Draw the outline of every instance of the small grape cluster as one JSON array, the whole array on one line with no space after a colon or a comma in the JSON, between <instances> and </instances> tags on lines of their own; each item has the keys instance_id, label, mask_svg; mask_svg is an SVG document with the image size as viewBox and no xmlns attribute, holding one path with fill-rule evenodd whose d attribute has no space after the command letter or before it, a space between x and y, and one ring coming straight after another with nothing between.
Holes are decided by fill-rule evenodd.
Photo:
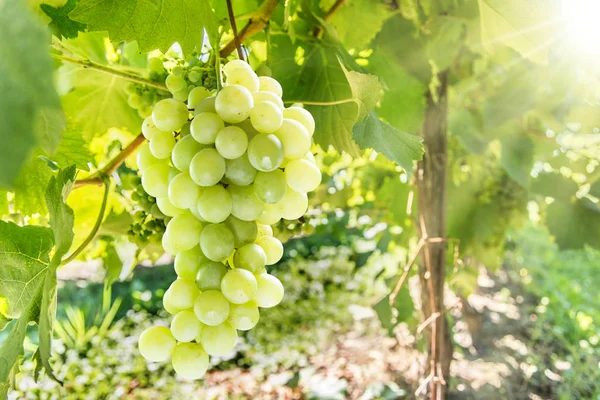
<instances>
[{"instance_id":1,"label":"small grape cluster","mask_svg":"<svg viewBox=\"0 0 600 400\"><path fill-rule=\"evenodd\" d=\"M175 97L159 101L153 108L152 115L143 121L142 132L149 141L140 148L137 158L144 190L156 199L160 211L170 218L162 240L163 248L175 257L175 269L178 276L165 293L163 303L166 310L174 316L170 327L154 326L143 332L139 340L139 350L147 360L156 362L170 359L177 374L186 379L200 379L209 366L209 356L225 356L234 349L238 337L237 330L251 330L259 321L259 308L270 308L280 303L284 294L283 284L264 267L277 263L283 257L283 245L273 234L271 226L283 219L296 220L306 213L308 206L307 192L315 190L321 182L321 174L310 151L315 125L312 115L302 107L283 107L281 84L269 77L258 77L245 61L234 60L222 67L227 83L216 95L203 87L195 87L187 93L187 106L178 95L185 83L180 76L172 73L165 82ZM193 109L193 120L188 121Z\"/></svg>"},{"instance_id":2,"label":"small grape cluster","mask_svg":"<svg viewBox=\"0 0 600 400\"><path fill-rule=\"evenodd\" d=\"M156 203L156 199L146 193L140 181L133 189L131 198L138 207L132 215L132 223L128 231L128 235L131 241L140 247L144 247L149 244L160 244L164 233L166 229L165 220L165 215L161 212Z\"/></svg>"}]
</instances>

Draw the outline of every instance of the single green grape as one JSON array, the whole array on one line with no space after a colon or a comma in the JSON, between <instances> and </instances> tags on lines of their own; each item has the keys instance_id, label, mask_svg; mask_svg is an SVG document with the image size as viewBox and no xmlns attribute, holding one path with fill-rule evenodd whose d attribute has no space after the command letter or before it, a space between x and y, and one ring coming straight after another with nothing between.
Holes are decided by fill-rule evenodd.
<instances>
[{"instance_id":1,"label":"single green grape","mask_svg":"<svg viewBox=\"0 0 600 400\"><path fill-rule=\"evenodd\" d=\"M236 330L227 321L217 326L208 326L203 328L200 334L200 338L202 345L208 354L214 356L225 356L232 352L236 345L238 336Z\"/></svg>"},{"instance_id":2,"label":"single green grape","mask_svg":"<svg viewBox=\"0 0 600 400\"><path fill-rule=\"evenodd\" d=\"M252 221L257 219L260 215L265 205L255 196L252 186L238 186L233 184L226 187L231 196L232 200L232 215L241 220L246 221Z\"/></svg>"},{"instance_id":3,"label":"single green grape","mask_svg":"<svg viewBox=\"0 0 600 400\"><path fill-rule=\"evenodd\" d=\"M234 126L229 126L220 130L215 140L215 146L220 155L227 159L236 159L242 156L246 151L248 144L248 138L245 132L241 128Z\"/></svg>"},{"instance_id":4,"label":"single green grape","mask_svg":"<svg viewBox=\"0 0 600 400\"><path fill-rule=\"evenodd\" d=\"M310 150L311 144L311 138L306 128L299 122L288 118L284 118L281 126L275 133L282 143L285 157L289 159L298 159L303 157Z\"/></svg>"},{"instance_id":5,"label":"single green grape","mask_svg":"<svg viewBox=\"0 0 600 400\"><path fill-rule=\"evenodd\" d=\"M281 164L284 158L284 148L280 139L275 134L266 134L262 133L251 139L248 146L248 158L252 166L259 171L268 172L277 169Z\"/></svg>"},{"instance_id":6,"label":"single green grape","mask_svg":"<svg viewBox=\"0 0 600 400\"><path fill-rule=\"evenodd\" d=\"M266 91L271 92L275 94L281 98L283 93L282 87L278 81L268 76L260 76L259 79L259 91Z\"/></svg>"},{"instance_id":7,"label":"single green grape","mask_svg":"<svg viewBox=\"0 0 600 400\"><path fill-rule=\"evenodd\" d=\"M230 230L223 224L208 224L202 231L200 238L200 245L202 250L206 257L213 261L224 261L230 256L234 249L234 237Z\"/></svg>"},{"instance_id":8,"label":"single green grape","mask_svg":"<svg viewBox=\"0 0 600 400\"><path fill-rule=\"evenodd\" d=\"M178 342L190 342L195 339L200 332L201 324L200 322L192 310L185 310L176 314L172 320L170 328L172 334Z\"/></svg>"},{"instance_id":9,"label":"single green grape","mask_svg":"<svg viewBox=\"0 0 600 400\"><path fill-rule=\"evenodd\" d=\"M283 114L280 108L270 101L263 101L256 103L250 114L250 118L252 125L258 132L265 133L272 133L276 131L281 127L283 120Z\"/></svg>"},{"instance_id":10,"label":"single green grape","mask_svg":"<svg viewBox=\"0 0 600 400\"><path fill-rule=\"evenodd\" d=\"M138 343L138 347L141 354L146 360L153 362L160 362L168 360L171 356L171 354L176 345L176 341L168 328L163 326L154 326L144 330L140 336Z\"/></svg>"},{"instance_id":11,"label":"single green grape","mask_svg":"<svg viewBox=\"0 0 600 400\"><path fill-rule=\"evenodd\" d=\"M230 310L230 303L220 291L216 290L208 290L202 292L195 300L193 307L194 307L194 313L203 324L210 326L215 326L221 324L228 318ZM203 327L203 330L207 327Z\"/></svg>"},{"instance_id":12,"label":"single green grape","mask_svg":"<svg viewBox=\"0 0 600 400\"><path fill-rule=\"evenodd\" d=\"M178 277L189 280L195 280L199 269L202 264L208 261L200 249L199 245L197 245L191 249L178 253L174 261L174 269L178 276Z\"/></svg>"},{"instance_id":13,"label":"single green grape","mask_svg":"<svg viewBox=\"0 0 600 400\"><path fill-rule=\"evenodd\" d=\"M245 186L249 185L254 181L257 171L249 161L247 153L244 153L241 157L230 160L226 160L226 165L225 178L227 182L240 186Z\"/></svg>"},{"instance_id":14,"label":"single green grape","mask_svg":"<svg viewBox=\"0 0 600 400\"><path fill-rule=\"evenodd\" d=\"M258 307L255 302L251 301L246 303L238 305L231 305L231 308L229 316L228 321L235 329L245 331L252 329L258 322L260 317L260 313Z\"/></svg>"},{"instance_id":15,"label":"single green grape","mask_svg":"<svg viewBox=\"0 0 600 400\"><path fill-rule=\"evenodd\" d=\"M167 226L166 233L170 235L173 247L176 251L176 253L191 249L198 244L203 227L201 222L197 219L189 212L185 212L177 215L170 220Z\"/></svg>"},{"instance_id":16,"label":"single green grape","mask_svg":"<svg viewBox=\"0 0 600 400\"><path fill-rule=\"evenodd\" d=\"M164 99L155 104L152 115L153 122L158 129L167 132L171 132L179 130L187 121L188 117L188 109L184 102L172 99Z\"/></svg>"},{"instance_id":17,"label":"single green grape","mask_svg":"<svg viewBox=\"0 0 600 400\"><path fill-rule=\"evenodd\" d=\"M173 149L172 153L171 160L173 164L178 170L183 171L188 171L192 158L201 150L206 147L198 142L190 135L188 135L181 138L176 144Z\"/></svg>"},{"instance_id":18,"label":"single green grape","mask_svg":"<svg viewBox=\"0 0 600 400\"><path fill-rule=\"evenodd\" d=\"M157 198L167 196L168 192L169 176L171 168L168 164L162 163L157 163L146 168L142 176L142 185L145 191L150 195Z\"/></svg>"},{"instance_id":19,"label":"single green grape","mask_svg":"<svg viewBox=\"0 0 600 400\"><path fill-rule=\"evenodd\" d=\"M173 368L179 377L189 380L194 380L202 378L205 374L209 366L209 358L207 353L204 349L202 345L195 343L180 343L173 349L172 360Z\"/></svg>"},{"instance_id":20,"label":"single green grape","mask_svg":"<svg viewBox=\"0 0 600 400\"><path fill-rule=\"evenodd\" d=\"M286 176L283 171L278 169L268 172L258 172L253 183L254 193L259 200L266 204L274 204L283 198L287 188Z\"/></svg>"},{"instance_id":21,"label":"single green grape","mask_svg":"<svg viewBox=\"0 0 600 400\"><path fill-rule=\"evenodd\" d=\"M226 122L234 124L242 121L249 117L251 109L254 105L254 101L251 92L246 88L242 86L233 84L225 87L217 94L215 102L215 108L218 115Z\"/></svg>"},{"instance_id":22,"label":"single green grape","mask_svg":"<svg viewBox=\"0 0 600 400\"><path fill-rule=\"evenodd\" d=\"M237 304L242 304L252 300L257 290L257 282L252 272L242 269L236 268L238 269L231 270L226 273L221 282L221 291L230 303Z\"/></svg>"},{"instance_id":23,"label":"single green grape","mask_svg":"<svg viewBox=\"0 0 600 400\"><path fill-rule=\"evenodd\" d=\"M256 221L243 221L233 216L229 216L225 222L225 224L231 231L234 237L234 245L236 249L248 243L253 243L256 239L258 230Z\"/></svg>"},{"instance_id":24,"label":"single green grape","mask_svg":"<svg viewBox=\"0 0 600 400\"><path fill-rule=\"evenodd\" d=\"M252 273L257 273L265 267L267 260L266 254L263 248L259 245L255 243L250 243L238 248L234 254L234 263L237 268L241 268L249 271Z\"/></svg>"},{"instance_id":25,"label":"single green grape","mask_svg":"<svg viewBox=\"0 0 600 400\"><path fill-rule=\"evenodd\" d=\"M313 117L310 112L301 107L293 106L283 110L283 117L294 120L302 124L307 130L310 136L313 136L315 129L315 122Z\"/></svg>"},{"instance_id":26,"label":"single green grape","mask_svg":"<svg viewBox=\"0 0 600 400\"><path fill-rule=\"evenodd\" d=\"M195 116L191 123L191 134L197 142L204 144L211 144L215 143L217 135L224 127L224 122L217 114L210 112L202 112Z\"/></svg>"},{"instance_id":27,"label":"single green grape","mask_svg":"<svg viewBox=\"0 0 600 400\"><path fill-rule=\"evenodd\" d=\"M200 188L191 178L188 172L182 172L170 180L168 191L168 196L171 203L176 207L183 209L187 209L196 206L200 193Z\"/></svg>"},{"instance_id":28,"label":"single green grape","mask_svg":"<svg viewBox=\"0 0 600 400\"><path fill-rule=\"evenodd\" d=\"M199 266L197 274L195 279L197 285L201 291L212 290L220 290L221 281L223 277L227 271L227 267L223 263L214 261L207 260Z\"/></svg>"},{"instance_id":29,"label":"single green grape","mask_svg":"<svg viewBox=\"0 0 600 400\"><path fill-rule=\"evenodd\" d=\"M203 187L215 186L224 176L226 168L226 163L224 158L213 148L205 148L196 154L193 158L190 164L190 175L194 182Z\"/></svg>"},{"instance_id":30,"label":"single green grape","mask_svg":"<svg viewBox=\"0 0 600 400\"><path fill-rule=\"evenodd\" d=\"M213 223L220 223L226 220L230 216L232 209L232 200L228 191L221 185L217 184L217 185L206 188L200 197L197 205L200 215L207 221Z\"/></svg>"},{"instance_id":31,"label":"single green grape","mask_svg":"<svg viewBox=\"0 0 600 400\"><path fill-rule=\"evenodd\" d=\"M284 294L284 288L280 281L275 276L265 273L256 276L257 285L257 289L253 300L262 308L270 308L276 306L282 301Z\"/></svg>"},{"instance_id":32,"label":"single green grape","mask_svg":"<svg viewBox=\"0 0 600 400\"><path fill-rule=\"evenodd\" d=\"M172 305L177 309L184 310L192 308L200 292L196 284L193 280L179 278L170 285L169 290L171 293L169 299Z\"/></svg>"},{"instance_id":33,"label":"single green grape","mask_svg":"<svg viewBox=\"0 0 600 400\"><path fill-rule=\"evenodd\" d=\"M264 250L266 258L266 265L271 265L275 264L280 261L283 255L284 251L283 244L276 238L269 236L262 236L256 240L256 244Z\"/></svg>"}]
</instances>

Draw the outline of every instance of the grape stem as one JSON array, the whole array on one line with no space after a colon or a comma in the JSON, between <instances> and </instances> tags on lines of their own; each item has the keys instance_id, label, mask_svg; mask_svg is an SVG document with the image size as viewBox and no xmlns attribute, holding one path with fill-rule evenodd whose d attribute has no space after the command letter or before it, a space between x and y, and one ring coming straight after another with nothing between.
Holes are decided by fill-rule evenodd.
<instances>
[{"instance_id":1,"label":"grape stem","mask_svg":"<svg viewBox=\"0 0 600 400\"><path fill-rule=\"evenodd\" d=\"M102 182L104 185L104 192L103 199L96 222L89 234L86 238L75 251L61 262L61 265L65 265L74 260L92 241L96 235L103 221L105 212L107 207L108 196L110 188L110 184L108 176L105 175L102 180Z\"/></svg>"},{"instance_id":2,"label":"grape stem","mask_svg":"<svg viewBox=\"0 0 600 400\"><path fill-rule=\"evenodd\" d=\"M240 60L246 61L245 55L239 38L236 24L235 17L231 0L226 0L228 12L230 23L234 37L234 43L237 50L238 56Z\"/></svg>"},{"instance_id":3,"label":"grape stem","mask_svg":"<svg viewBox=\"0 0 600 400\"><path fill-rule=\"evenodd\" d=\"M166 85L146 79L140 76L130 74L120 70L100 64L94 62L86 59L79 59L57 54L52 54L53 58L66 62L82 66L84 68L95 70L116 76L134 82L166 91L168 91Z\"/></svg>"},{"instance_id":4,"label":"grape stem","mask_svg":"<svg viewBox=\"0 0 600 400\"><path fill-rule=\"evenodd\" d=\"M249 19L249 21L240 32L236 36L240 43L242 43L265 28L279 1L280 0L265 0L257 10L252 15ZM220 52L221 57L226 57L236 49L236 40L234 38L221 49Z\"/></svg>"},{"instance_id":5,"label":"grape stem","mask_svg":"<svg viewBox=\"0 0 600 400\"><path fill-rule=\"evenodd\" d=\"M354 102L357 102L357 100L353 98L349 98L351 99L345 99L327 102L310 101L296 100L287 100L283 102L286 104L301 103L305 105L324 106L330 106L337 105Z\"/></svg>"}]
</instances>

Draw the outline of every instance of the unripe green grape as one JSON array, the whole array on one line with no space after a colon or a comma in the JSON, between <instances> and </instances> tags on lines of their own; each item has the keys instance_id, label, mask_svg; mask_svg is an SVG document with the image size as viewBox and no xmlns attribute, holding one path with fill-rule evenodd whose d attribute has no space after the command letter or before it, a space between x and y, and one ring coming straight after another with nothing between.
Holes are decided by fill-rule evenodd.
<instances>
[{"instance_id":1,"label":"unripe green grape","mask_svg":"<svg viewBox=\"0 0 600 400\"><path fill-rule=\"evenodd\" d=\"M157 164L166 164L167 160L161 159L155 157L150 150L149 143L144 143L140 148L136 156L136 162L138 169L142 172L146 171L150 166Z\"/></svg>"},{"instance_id":2,"label":"unripe green grape","mask_svg":"<svg viewBox=\"0 0 600 400\"><path fill-rule=\"evenodd\" d=\"M129 106L135 109L138 109L142 104L142 100L140 96L136 93L132 93L134 94L129 95L127 101Z\"/></svg>"},{"instance_id":3,"label":"unripe green grape","mask_svg":"<svg viewBox=\"0 0 600 400\"><path fill-rule=\"evenodd\" d=\"M191 214L197 219L202 222L205 223L207 222L200 214L197 206L195 206L188 209ZM200 196L203 192L204 188L200 188Z\"/></svg>"},{"instance_id":4,"label":"unripe green grape","mask_svg":"<svg viewBox=\"0 0 600 400\"><path fill-rule=\"evenodd\" d=\"M197 285L201 291L214 290L220 290L221 281L223 277L227 271L227 267L223 263L207 260L201 264L196 275L195 279Z\"/></svg>"},{"instance_id":5,"label":"unripe green grape","mask_svg":"<svg viewBox=\"0 0 600 400\"><path fill-rule=\"evenodd\" d=\"M175 176L169 183L168 194L169 199L174 206L183 209L187 209L196 205L200 194L200 188L191 178L188 172L182 172Z\"/></svg>"},{"instance_id":6,"label":"unripe green grape","mask_svg":"<svg viewBox=\"0 0 600 400\"><path fill-rule=\"evenodd\" d=\"M191 134L197 142L204 144L214 144L218 134L224 127L224 122L217 114L209 112L203 112L195 116L191 123Z\"/></svg>"},{"instance_id":7,"label":"unripe green grape","mask_svg":"<svg viewBox=\"0 0 600 400\"><path fill-rule=\"evenodd\" d=\"M295 191L304 193L314 191L320 185L322 176L319 169L316 165L305 159L300 159L296 160L291 160L285 168L285 178L288 185Z\"/></svg>"},{"instance_id":8,"label":"unripe green grape","mask_svg":"<svg viewBox=\"0 0 600 400\"><path fill-rule=\"evenodd\" d=\"M231 306L230 314L228 320L232 327L238 330L246 331L252 329L258 322L260 317L260 313L257 306L255 302L251 301L245 304L235 305Z\"/></svg>"},{"instance_id":9,"label":"unripe green grape","mask_svg":"<svg viewBox=\"0 0 600 400\"><path fill-rule=\"evenodd\" d=\"M127 95L129 95L133 94L137 92L137 84L133 82L128 82L125 86L124 90ZM46 3L44 4L49 4L47 3Z\"/></svg>"},{"instance_id":10,"label":"unripe green grape","mask_svg":"<svg viewBox=\"0 0 600 400\"><path fill-rule=\"evenodd\" d=\"M202 87L196 87L190 91L188 96L187 103L189 109L195 109L196 107L201 101L210 96L210 92L206 88Z\"/></svg>"},{"instance_id":11,"label":"unripe green grape","mask_svg":"<svg viewBox=\"0 0 600 400\"><path fill-rule=\"evenodd\" d=\"M200 249L199 244L191 249L178 253L174 261L174 269L178 276L178 277L189 280L195 280L199 269L202 264L208 261Z\"/></svg>"},{"instance_id":12,"label":"unripe green grape","mask_svg":"<svg viewBox=\"0 0 600 400\"><path fill-rule=\"evenodd\" d=\"M168 230L166 231L165 231L162 237L161 242L163 249L168 253L172 255L176 255L178 252L174 245L174 241Z\"/></svg>"},{"instance_id":13,"label":"unripe green grape","mask_svg":"<svg viewBox=\"0 0 600 400\"><path fill-rule=\"evenodd\" d=\"M242 186L230 185L227 187L232 199L232 215L241 220L246 221L252 221L257 219L260 215L263 209L264 205L254 194L253 186Z\"/></svg>"},{"instance_id":14,"label":"unripe green grape","mask_svg":"<svg viewBox=\"0 0 600 400\"><path fill-rule=\"evenodd\" d=\"M252 125L258 132L265 133L272 133L276 131L281 127L283 120L283 115L281 111L273 102L263 101L255 105L250 114L250 118Z\"/></svg>"},{"instance_id":15,"label":"unripe green grape","mask_svg":"<svg viewBox=\"0 0 600 400\"><path fill-rule=\"evenodd\" d=\"M188 171L192 158L201 150L206 147L198 142L190 135L188 135L181 138L176 144L173 149L172 153L171 160L173 164L178 170L183 171Z\"/></svg>"},{"instance_id":16,"label":"unripe green grape","mask_svg":"<svg viewBox=\"0 0 600 400\"><path fill-rule=\"evenodd\" d=\"M190 176L198 185L206 187L215 185L222 179L225 173L226 165L225 159L213 148L205 148L196 154L193 158L190 164Z\"/></svg>"},{"instance_id":17,"label":"unripe green grape","mask_svg":"<svg viewBox=\"0 0 600 400\"><path fill-rule=\"evenodd\" d=\"M203 324L210 326L215 326L221 324L228 318L230 310L230 303L220 291L216 290L208 290L202 292L196 299L194 303L194 313ZM203 330L207 327L203 327Z\"/></svg>"},{"instance_id":18,"label":"unripe green grape","mask_svg":"<svg viewBox=\"0 0 600 400\"><path fill-rule=\"evenodd\" d=\"M282 199L287 188L286 176L283 171L278 169L270 172L258 172L255 178L253 186L256 197L265 204L273 204Z\"/></svg>"},{"instance_id":19,"label":"unripe green grape","mask_svg":"<svg viewBox=\"0 0 600 400\"><path fill-rule=\"evenodd\" d=\"M226 86L235 85L239 85L244 87L251 92L255 92L259 90L259 79L255 72L250 68L231 68L226 75Z\"/></svg>"},{"instance_id":20,"label":"unripe green grape","mask_svg":"<svg viewBox=\"0 0 600 400\"><path fill-rule=\"evenodd\" d=\"M236 159L242 156L246 151L248 144L248 138L245 132L241 128L234 126L229 126L220 130L215 140L215 146L220 155L227 159Z\"/></svg>"},{"instance_id":21,"label":"unripe green grape","mask_svg":"<svg viewBox=\"0 0 600 400\"><path fill-rule=\"evenodd\" d=\"M257 226L257 240L261 238L262 237L269 236L273 236L273 231L272 227L266 224L258 223Z\"/></svg>"},{"instance_id":22,"label":"unripe green grape","mask_svg":"<svg viewBox=\"0 0 600 400\"><path fill-rule=\"evenodd\" d=\"M169 217L173 217L186 211L183 209L178 208L173 205L167 196L164 197L158 198L156 199L156 203L160 211L165 215Z\"/></svg>"},{"instance_id":23,"label":"unripe green grape","mask_svg":"<svg viewBox=\"0 0 600 400\"><path fill-rule=\"evenodd\" d=\"M230 216L232 209L232 200L228 191L221 185L214 185L216 186L207 187L203 192L199 199L197 206L201 216L207 221L211 223L219 223L225 221Z\"/></svg>"},{"instance_id":24,"label":"unripe green grape","mask_svg":"<svg viewBox=\"0 0 600 400\"><path fill-rule=\"evenodd\" d=\"M152 116L153 121L156 127L161 130L167 132L172 132L180 129L184 125L188 118L188 110L186 105L181 101L174 99L163 99L154 105Z\"/></svg>"},{"instance_id":25,"label":"unripe green grape","mask_svg":"<svg viewBox=\"0 0 600 400\"><path fill-rule=\"evenodd\" d=\"M189 380L194 380L202 378L205 374L209 366L209 357L202 345L195 343L180 343L173 349L172 360L172 364L175 371L179 377Z\"/></svg>"},{"instance_id":26,"label":"unripe green grape","mask_svg":"<svg viewBox=\"0 0 600 400\"><path fill-rule=\"evenodd\" d=\"M183 74L183 67L179 66L181 65L177 65L173 67L171 73L173 75L182 76Z\"/></svg>"},{"instance_id":27,"label":"unripe green grape","mask_svg":"<svg viewBox=\"0 0 600 400\"><path fill-rule=\"evenodd\" d=\"M179 101L184 102L186 101L188 96L189 90L188 88L185 88L177 92L173 93L173 98Z\"/></svg>"},{"instance_id":28,"label":"unripe green grape","mask_svg":"<svg viewBox=\"0 0 600 400\"><path fill-rule=\"evenodd\" d=\"M202 231L202 223L198 220L190 213L186 212L187 213L178 214L169 221L166 231L172 238L172 244L177 253L183 251L191 249L196 245L197 245Z\"/></svg>"},{"instance_id":29,"label":"unripe green grape","mask_svg":"<svg viewBox=\"0 0 600 400\"><path fill-rule=\"evenodd\" d=\"M200 101L196 106L194 110L194 115L197 115L204 112L216 113L215 103L216 99L216 96L210 96Z\"/></svg>"},{"instance_id":30,"label":"unripe green grape","mask_svg":"<svg viewBox=\"0 0 600 400\"><path fill-rule=\"evenodd\" d=\"M152 107L148 105L142 105L141 107L137 109L138 114L140 117L145 119L146 118L151 117L152 113Z\"/></svg>"},{"instance_id":31,"label":"unripe green grape","mask_svg":"<svg viewBox=\"0 0 600 400\"><path fill-rule=\"evenodd\" d=\"M238 248L234 254L234 263L237 269L238 268L250 271L252 274L262 270L266 264L267 258L264 249L256 243L250 243Z\"/></svg>"},{"instance_id":32,"label":"unripe green grape","mask_svg":"<svg viewBox=\"0 0 600 400\"><path fill-rule=\"evenodd\" d=\"M159 74L163 72L164 71L164 67L163 63L161 59L154 57L150 57L152 58L148 58L147 65L149 70L155 72Z\"/></svg>"},{"instance_id":33,"label":"unripe green grape","mask_svg":"<svg viewBox=\"0 0 600 400\"><path fill-rule=\"evenodd\" d=\"M250 184L254 181L257 171L249 161L247 153L244 153L241 157L231 160L226 160L226 167L225 176L227 183L231 183L240 186L246 186Z\"/></svg>"},{"instance_id":34,"label":"unripe green grape","mask_svg":"<svg viewBox=\"0 0 600 400\"><path fill-rule=\"evenodd\" d=\"M249 243L253 243L256 239L258 230L257 225L255 221L243 221L231 215L225 222L225 224L231 231L234 237L234 244L235 248L239 248L244 245Z\"/></svg>"},{"instance_id":35,"label":"unripe green grape","mask_svg":"<svg viewBox=\"0 0 600 400\"><path fill-rule=\"evenodd\" d=\"M254 105L252 94L247 88L239 85L231 85L223 88L217 95L215 102L215 108L219 116L226 122L234 124L242 121L249 117L251 109Z\"/></svg>"},{"instance_id":36,"label":"unripe green grape","mask_svg":"<svg viewBox=\"0 0 600 400\"><path fill-rule=\"evenodd\" d=\"M248 147L248 159L254 168L260 171L267 172L272 171L278 168L283 160L284 156L284 149L282 143L278 137L273 134L259 134L250 141Z\"/></svg>"},{"instance_id":37,"label":"unripe green grape","mask_svg":"<svg viewBox=\"0 0 600 400\"><path fill-rule=\"evenodd\" d=\"M264 208L257 220L258 223L266 225L272 225L278 223L282 217L282 213L281 208L279 204L265 204Z\"/></svg>"},{"instance_id":38,"label":"unripe green grape","mask_svg":"<svg viewBox=\"0 0 600 400\"><path fill-rule=\"evenodd\" d=\"M315 122L313 117L311 113L302 107L293 106L283 110L283 114L284 118L288 118L296 121L302 124L307 130L307 131L311 137L314 133L315 129Z\"/></svg>"},{"instance_id":39,"label":"unripe green grape","mask_svg":"<svg viewBox=\"0 0 600 400\"><path fill-rule=\"evenodd\" d=\"M255 105L259 103L264 101L273 103L275 105L283 112L284 108L284 104L281 98L275 94L271 92L267 91L261 91L253 93L253 99Z\"/></svg>"},{"instance_id":40,"label":"unripe green grape","mask_svg":"<svg viewBox=\"0 0 600 400\"><path fill-rule=\"evenodd\" d=\"M168 193L169 175L171 168L168 164L162 163L157 163L146 168L142 176L142 185L145 191L151 196L159 198L160 197L166 197Z\"/></svg>"},{"instance_id":41,"label":"unripe green grape","mask_svg":"<svg viewBox=\"0 0 600 400\"><path fill-rule=\"evenodd\" d=\"M181 310L185 310L194 306L194 303L200 292L194 280L178 278L170 285L169 289L171 292L169 299L173 306Z\"/></svg>"},{"instance_id":42,"label":"unripe green grape","mask_svg":"<svg viewBox=\"0 0 600 400\"><path fill-rule=\"evenodd\" d=\"M178 92L187 87L185 80L182 76L174 74L169 74L171 75L168 75L165 81L167 88L171 93L175 93Z\"/></svg>"},{"instance_id":43,"label":"unripe green grape","mask_svg":"<svg viewBox=\"0 0 600 400\"><path fill-rule=\"evenodd\" d=\"M195 339L200 332L201 324L200 322L192 310L184 310L175 315L171 323L170 330L177 341L182 342L190 342Z\"/></svg>"},{"instance_id":44,"label":"unripe green grape","mask_svg":"<svg viewBox=\"0 0 600 400\"><path fill-rule=\"evenodd\" d=\"M239 68L244 68L250 70L251 70L251 66L246 62L242 60L236 59L232 60L231 60L225 64L222 68L223 73L226 75L230 74L234 69Z\"/></svg>"},{"instance_id":45,"label":"unripe green grape","mask_svg":"<svg viewBox=\"0 0 600 400\"><path fill-rule=\"evenodd\" d=\"M223 261L227 259L234 250L234 237L230 230L223 224L208 224L203 230L200 236L200 245L202 250L206 257L213 261Z\"/></svg>"},{"instance_id":46,"label":"unripe green grape","mask_svg":"<svg viewBox=\"0 0 600 400\"><path fill-rule=\"evenodd\" d=\"M223 324L216 326L209 326L202 329L200 336L202 345L208 354L214 356L225 356L233 351L237 342L238 335L236 330L229 323L225 322Z\"/></svg>"},{"instance_id":47,"label":"unripe green grape","mask_svg":"<svg viewBox=\"0 0 600 400\"><path fill-rule=\"evenodd\" d=\"M149 146L152 153L156 158L163 159L167 158L170 156L174 146L175 146L175 139L172 133L159 131L149 140Z\"/></svg>"},{"instance_id":48,"label":"unripe green grape","mask_svg":"<svg viewBox=\"0 0 600 400\"><path fill-rule=\"evenodd\" d=\"M146 117L148 118L145 118L142 124L142 133L145 138L149 140L157 133L162 132L155 126L153 121L151 117Z\"/></svg>"},{"instance_id":49,"label":"unripe green grape","mask_svg":"<svg viewBox=\"0 0 600 400\"><path fill-rule=\"evenodd\" d=\"M255 295L257 287L256 279L252 273L245 269L241 269L237 269L231 270L226 273L221 282L221 291L230 303L237 304L242 304L251 300Z\"/></svg>"},{"instance_id":50,"label":"unripe green grape","mask_svg":"<svg viewBox=\"0 0 600 400\"><path fill-rule=\"evenodd\" d=\"M275 94L281 98L283 93L282 87L278 81L268 76L259 76L259 91L266 91L271 92Z\"/></svg>"},{"instance_id":51,"label":"unripe green grape","mask_svg":"<svg viewBox=\"0 0 600 400\"><path fill-rule=\"evenodd\" d=\"M189 72L188 77L188 78L191 82L195 83L199 82L202 76L201 75L198 71L195 71L193 70ZM190 103L188 100L188 107L192 108L194 107L190 107Z\"/></svg>"},{"instance_id":52,"label":"unripe green grape","mask_svg":"<svg viewBox=\"0 0 600 400\"><path fill-rule=\"evenodd\" d=\"M146 360L153 362L161 362L169 359L176 345L176 341L168 328L163 326L152 326L141 333L138 343L138 347L141 354Z\"/></svg>"},{"instance_id":53,"label":"unripe green grape","mask_svg":"<svg viewBox=\"0 0 600 400\"><path fill-rule=\"evenodd\" d=\"M256 276L257 288L254 298L254 300L260 308L270 308L276 306L282 301L284 294L284 288L280 281L275 276L265 273Z\"/></svg>"},{"instance_id":54,"label":"unripe green grape","mask_svg":"<svg viewBox=\"0 0 600 400\"><path fill-rule=\"evenodd\" d=\"M303 216L306 212L308 207L308 199L306 193L297 192L290 188L288 188L283 198L276 204L279 204L281 211L282 218L290 220L294 220L299 218Z\"/></svg>"},{"instance_id":55,"label":"unripe green grape","mask_svg":"<svg viewBox=\"0 0 600 400\"><path fill-rule=\"evenodd\" d=\"M169 314L174 315L175 315L183 310L178 308L173 305L172 297L173 297L171 290L167 290L163 296L162 303L163 301L163 307Z\"/></svg>"},{"instance_id":56,"label":"unripe green grape","mask_svg":"<svg viewBox=\"0 0 600 400\"><path fill-rule=\"evenodd\" d=\"M284 250L283 245L278 239L270 236L264 236L256 240L256 244L260 246L264 250L266 257L266 265L271 265L275 264L280 261L283 255Z\"/></svg>"},{"instance_id":57,"label":"unripe green grape","mask_svg":"<svg viewBox=\"0 0 600 400\"><path fill-rule=\"evenodd\" d=\"M282 143L285 157L289 159L298 159L303 157L310 150L311 144L311 138L306 128L299 122L285 117L281 126L275 133Z\"/></svg>"}]
</instances>

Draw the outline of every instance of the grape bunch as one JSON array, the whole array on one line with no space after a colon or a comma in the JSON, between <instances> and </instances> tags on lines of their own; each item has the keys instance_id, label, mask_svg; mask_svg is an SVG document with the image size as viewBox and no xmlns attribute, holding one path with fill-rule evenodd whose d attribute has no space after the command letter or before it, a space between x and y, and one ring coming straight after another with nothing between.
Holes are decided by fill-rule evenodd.
<instances>
[{"instance_id":1,"label":"grape bunch","mask_svg":"<svg viewBox=\"0 0 600 400\"><path fill-rule=\"evenodd\" d=\"M321 181L321 174L310 151L315 125L313 117L303 107L283 108L281 84L269 77L258 77L246 62L234 59L224 66L225 86L215 95L202 86L189 91L186 104L179 98L164 99L155 104L151 116L143 121L142 132L148 140L136 155L144 190L156 199L157 207L169 218L162 242L164 249L175 257L175 269L178 276L165 293L163 300L165 310L174 316L170 327L154 326L143 332L139 340L139 350L147 360L155 362L170 360L177 374L186 379L199 379L206 373L210 356L225 356L235 348L238 332L251 329L259 322L259 308L272 308L281 302L285 291L281 282L266 271L266 266L276 264L283 256L283 245L273 234L271 226L282 220L296 220L306 213L308 206L307 192L315 190ZM177 75L170 75L166 81L169 90L178 94L182 82Z\"/></svg>"}]
</instances>

